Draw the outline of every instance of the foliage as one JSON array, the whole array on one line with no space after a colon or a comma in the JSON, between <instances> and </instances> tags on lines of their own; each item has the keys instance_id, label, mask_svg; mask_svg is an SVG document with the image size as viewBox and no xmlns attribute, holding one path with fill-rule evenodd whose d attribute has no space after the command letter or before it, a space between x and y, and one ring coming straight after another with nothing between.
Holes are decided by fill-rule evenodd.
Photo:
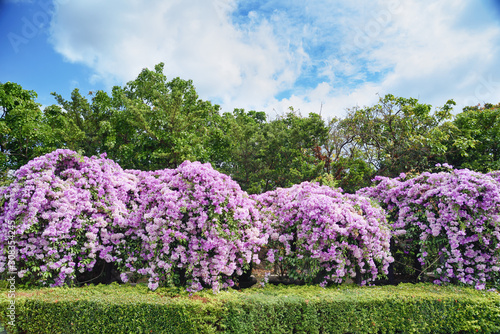
<instances>
[{"instance_id":1,"label":"foliage","mask_svg":"<svg viewBox=\"0 0 500 334\"><path fill-rule=\"evenodd\" d=\"M494 170L500 170L500 105L493 106L488 105L483 108L464 108L463 112L455 116L453 123L456 128L457 134L448 141L448 150L447 159L449 163L458 168L466 168L482 172L488 172Z\"/></svg>"},{"instance_id":2,"label":"foliage","mask_svg":"<svg viewBox=\"0 0 500 334\"><path fill-rule=\"evenodd\" d=\"M46 139L51 136L51 129L46 126L43 121L43 115L39 104L35 102L37 95L34 91L24 90L20 85L10 82L5 83L0 83L0 173L4 179L9 170L15 170L25 164L30 160L44 153L51 152L43 144Z\"/></svg>"},{"instance_id":3,"label":"foliage","mask_svg":"<svg viewBox=\"0 0 500 334\"><path fill-rule=\"evenodd\" d=\"M289 113L268 123L264 130L263 136L266 144L264 160L267 168L264 172L265 185L262 189L263 192L282 187L288 187L306 181L311 181L323 172L324 163L315 157L315 150L324 142L326 134L326 130L324 122L318 114L310 113L308 117L302 117L292 110Z\"/></svg>"},{"instance_id":4,"label":"foliage","mask_svg":"<svg viewBox=\"0 0 500 334\"><path fill-rule=\"evenodd\" d=\"M379 99L379 103L371 107L350 110L346 118L341 121L344 131L355 135L351 141L355 141L356 148L362 155L362 159L373 166L377 175L394 177L403 172L415 171L419 172L425 170L434 163L446 150L444 143L451 135L452 127L450 123L445 121L450 120L452 107L456 103L451 100L433 113L430 105L419 103L417 99L397 97L387 95Z\"/></svg>"},{"instance_id":5,"label":"foliage","mask_svg":"<svg viewBox=\"0 0 500 334\"><path fill-rule=\"evenodd\" d=\"M484 289L489 281L498 274L500 257L500 183L491 176L468 170L450 170L433 174L426 172L413 178L407 178L404 174L394 179L379 176L375 180L379 182L375 187L362 189L359 193L377 199L387 210L396 236L402 235L403 240L410 239L417 248L417 258L421 265L423 274L431 270L437 276L435 283L460 282L466 284L473 285L478 289Z\"/></svg>"},{"instance_id":6,"label":"foliage","mask_svg":"<svg viewBox=\"0 0 500 334\"><path fill-rule=\"evenodd\" d=\"M258 112L252 111L246 112L242 109L236 109L231 113L224 113L223 118L228 126L228 130L227 135L230 139L230 154L229 161L221 166L220 169L239 183L243 190L253 193L260 193L264 182L262 176L262 172L265 168L263 157L266 153L265 141L263 137L263 128L266 123L266 116L264 112Z\"/></svg>"},{"instance_id":7,"label":"foliage","mask_svg":"<svg viewBox=\"0 0 500 334\"><path fill-rule=\"evenodd\" d=\"M268 214L270 240L268 246L267 260L272 263L277 263L285 274L293 278L297 278L312 282L319 279L323 286L329 282L342 283L349 277L357 277L362 285L376 279L379 274L386 273L392 258L389 252L390 231L386 225L385 214L380 208L373 206L367 198L348 194L342 194L339 190L313 183L305 182L286 189L282 188L253 197L260 203L262 211Z\"/></svg>"},{"instance_id":8,"label":"foliage","mask_svg":"<svg viewBox=\"0 0 500 334\"><path fill-rule=\"evenodd\" d=\"M228 333L288 333L292 332L325 333L452 333L474 332L495 333L500 329L498 317L500 313L498 293L481 294L470 290L445 289L429 285L410 285L402 284L396 287L391 286L377 287L351 287L347 286L337 289L316 289L309 287L278 288L245 294L236 300L230 300L227 305L229 310L225 325Z\"/></svg>"},{"instance_id":9,"label":"foliage","mask_svg":"<svg viewBox=\"0 0 500 334\"><path fill-rule=\"evenodd\" d=\"M376 333L461 333L468 332L497 333L500 329L500 299L497 293L475 291L469 288L443 287L425 284L377 287L363 287L343 286L339 288L299 287L267 287L263 289L250 289L240 292L234 290L217 294L197 293L190 295L169 289L159 289L154 292L140 286L90 286L76 289L58 288L24 291L20 291L16 299L17 318L13 327L7 326L10 331L33 333L174 333ZM0 296L0 320L7 324L6 311L9 301L4 291Z\"/></svg>"},{"instance_id":10,"label":"foliage","mask_svg":"<svg viewBox=\"0 0 500 334\"><path fill-rule=\"evenodd\" d=\"M435 163L450 163L455 166L485 172L499 169L499 141L498 106L487 104L483 107L466 107L462 113L452 117L451 109L454 104L452 100L432 111L430 105L421 103L416 99L385 95L373 106L349 109L344 118L333 118L326 123L318 114L310 113L306 118L292 108L287 112L270 121L265 112L239 109L221 114L218 106L200 99L192 81L175 78L169 81L163 73L164 63L159 63L152 69L143 69L135 79L122 86L115 86L110 95L103 91L89 92L85 95L75 88L68 100L54 92L56 103L41 111L34 92L23 89L20 85L8 82L0 85L0 184L8 183L13 172L32 159L57 149L70 149L86 156L99 155L106 152L108 157L127 169L154 170L177 167L185 160L207 162L239 183L242 189L250 193L260 193L331 175L336 185L349 193L370 185L372 178L377 175L395 177L401 173L417 173L431 170Z\"/></svg>"},{"instance_id":11,"label":"foliage","mask_svg":"<svg viewBox=\"0 0 500 334\"><path fill-rule=\"evenodd\" d=\"M43 142L43 146L50 148L48 151L58 148L69 148L87 156L105 153L124 168L147 170L177 167L184 160L212 161L219 164L227 160L228 148L229 144L223 132L227 130L218 111L218 106L199 99L192 81L178 78L168 81L163 72L163 63L156 65L154 70L144 69L135 80L129 82L124 87L114 86L111 97L104 91L89 92L90 101L76 89L72 92L70 100L65 100L61 95L53 93L58 104L46 108L43 115L44 123L50 127L52 137Z\"/></svg>"},{"instance_id":12,"label":"foliage","mask_svg":"<svg viewBox=\"0 0 500 334\"><path fill-rule=\"evenodd\" d=\"M64 147L73 150L78 150L79 153L87 156L98 155L108 151L112 148L112 143L110 143L110 139L112 132L111 118L114 112L112 105L112 99L104 91L88 92L91 97L90 102L82 95L78 89L74 89L71 95L71 100L65 100L60 94L52 93L58 104L45 108L44 112L47 123L53 128L53 132L55 139L53 145L54 149Z\"/></svg>"},{"instance_id":13,"label":"foliage","mask_svg":"<svg viewBox=\"0 0 500 334\"><path fill-rule=\"evenodd\" d=\"M354 194L358 189L371 185L371 177L375 172L373 167L361 158L347 158L341 157L331 164L334 171L334 177L338 182L338 186L346 192Z\"/></svg>"},{"instance_id":14,"label":"foliage","mask_svg":"<svg viewBox=\"0 0 500 334\"><path fill-rule=\"evenodd\" d=\"M113 103L116 109L112 119L114 137L112 154L123 167L145 170L151 170L176 167L185 160L196 160L204 162L223 156L225 148L228 144L220 141L221 135L219 126L221 121L217 105L213 106L210 102L199 99L192 82L176 78L168 82L163 74L163 63L156 65L154 71L145 69L138 75L137 79L130 82L123 88L117 86L113 88Z\"/></svg>"},{"instance_id":15,"label":"foliage","mask_svg":"<svg viewBox=\"0 0 500 334\"><path fill-rule=\"evenodd\" d=\"M320 159L325 162L325 173L336 181L336 185L349 193L353 193L360 188L371 185L371 179L375 171L374 167L364 159L365 154L362 149L363 144L358 138L359 132L355 131L351 128L352 123L349 118L353 115L349 115L344 119L334 118L329 120L327 127L328 131L327 137L321 149L316 151L316 156Z\"/></svg>"},{"instance_id":16,"label":"foliage","mask_svg":"<svg viewBox=\"0 0 500 334\"><path fill-rule=\"evenodd\" d=\"M232 114L227 113L223 116L231 125L230 129L231 145L230 162L220 169L229 175L241 185L243 189L251 193L260 193L280 187L286 187L305 181L310 181L322 174L324 163L316 157L316 150L319 149L325 139L326 133L324 122L319 115L311 113L308 117L304 117L292 110L286 114L270 121L266 122L265 112L246 111L236 108Z\"/></svg>"},{"instance_id":17,"label":"foliage","mask_svg":"<svg viewBox=\"0 0 500 334\"><path fill-rule=\"evenodd\" d=\"M222 318L223 310L222 304L216 300L210 300L185 296L178 298L173 298L155 293L148 293L147 289L114 284L105 286L90 286L79 288L46 288L42 290L32 290L25 294L16 296L16 319L13 327L8 325L10 320L2 311L0 318L9 330L17 329L17 333L65 333L107 333L111 334L130 333L216 333L219 319ZM7 299L0 296L0 307L5 310Z\"/></svg>"}]
</instances>

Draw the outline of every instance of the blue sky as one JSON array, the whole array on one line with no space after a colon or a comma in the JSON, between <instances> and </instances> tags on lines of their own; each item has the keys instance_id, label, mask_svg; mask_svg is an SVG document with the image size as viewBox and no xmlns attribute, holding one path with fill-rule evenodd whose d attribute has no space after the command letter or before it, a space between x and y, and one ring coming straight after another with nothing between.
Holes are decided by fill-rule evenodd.
<instances>
[{"instance_id":1,"label":"blue sky","mask_svg":"<svg viewBox=\"0 0 500 334\"><path fill-rule=\"evenodd\" d=\"M358 0L305 1L301 0L244 1L226 0L151 0L147 2L132 0L0 0L0 82L12 81L37 92L42 106L56 102L49 93L56 92L69 100L73 88L79 88L83 94L101 89L109 92L113 85L122 85L136 77L142 68L152 68L159 62L165 62L165 73L169 79L179 76L184 79L192 79L201 98L222 105L222 111L231 111L235 108L262 110L272 115L284 113L291 106L306 116L309 112L321 112L324 117L344 116L346 108L375 104L379 96L387 94L416 98L435 107L442 106L449 98L457 101L457 112L464 106L487 102L500 103L500 0Z\"/></svg>"}]
</instances>

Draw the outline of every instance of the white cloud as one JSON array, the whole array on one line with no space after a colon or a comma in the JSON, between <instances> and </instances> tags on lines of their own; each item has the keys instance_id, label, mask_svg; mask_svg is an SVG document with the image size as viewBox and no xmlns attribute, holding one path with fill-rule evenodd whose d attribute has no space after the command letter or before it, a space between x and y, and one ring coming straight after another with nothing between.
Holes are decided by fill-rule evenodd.
<instances>
[{"instance_id":1,"label":"white cloud","mask_svg":"<svg viewBox=\"0 0 500 334\"><path fill-rule=\"evenodd\" d=\"M307 116L310 112L321 114L325 119L335 117L341 117L346 114L347 109L355 107L363 107L372 105L378 101L378 96L380 87L372 83L367 83L356 89L339 91L326 82L322 82L316 88L309 90L299 95L293 95L289 98L286 98L278 101L276 99L268 104L266 110L272 110L271 116L281 115L287 112L289 107L293 107L295 110L300 112L303 116Z\"/></svg>"},{"instance_id":2,"label":"white cloud","mask_svg":"<svg viewBox=\"0 0 500 334\"><path fill-rule=\"evenodd\" d=\"M373 60L380 63L393 65L393 69L381 83L381 87L387 92L411 95L413 97L419 96L423 102L439 105L444 104L448 98L454 98L460 107L465 96L470 95L479 82L464 83L470 79L470 71L477 71L484 75L499 68L498 54L499 50L497 46L500 39L500 30L498 25L490 25L479 34L475 30L468 29L465 22L459 21L464 18L463 11L467 9L470 1L460 0L444 0L430 4L425 1L406 1L401 3L401 10L394 18L397 34L390 35L391 39L384 42L384 47L376 50L372 54ZM500 98L500 96L492 96L490 98ZM475 14L469 13L470 17Z\"/></svg>"},{"instance_id":3,"label":"white cloud","mask_svg":"<svg viewBox=\"0 0 500 334\"><path fill-rule=\"evenodd\" d=\"M124 1L113 0L105 1L74 1L57 6L52 25L52 40L56 50L72 62L84 63L95 71L93 81L104 80L110 85L131 80L145 67L152 68L156 63L165 62L165 73L169 79L177 76L193 80L200 94L205 98L216 99L228 106L235 101L258 105L260 100L270 98L281 89L292 85L298 73L302 59L289 53L286 42L275 40L272 27L265 19L248 32L236 29L229 18L235 2L228 0L207 1L203 0L185 1L151 1L147 3L132 0Z\"/></svg>"},{"instance_id":4,"label":"white cloud","mask_svg":"<svg viewBox=\"0 0 500 334\"><path fill-rule=\"evenodd\" d=\"M237 108L265 110L271 114L284 112L291 106L305 114L322 111L323 116L343 115L347 107L370 105L378 100L377 93L419 98L422 102L441 107L451 97L460 105L500 101L499 25L491 17L485 18L486 9L477 9L474 0L445 0L437 1L407 0L351 1L343 0L310 2L286 0L252 3L256 7L236 18L231 15L239 8L237 0L173 0L167 1L153 0L146 3L136 0L74 0L57 2L52 24L52 41L55 49L69 61L86 65L94 71L89 80L108 84L122 84L136 77L142 68L165 62L165 74L171 79L177 76L193 80L201 97L221 104L224 112ZM291 91L290 97L277 99L283 91ZM480 30L469 20L481 21Z\"/></svg>"},{"instance_id":5,"label":"white cloud","mask_svg":"<svg viewBox=\"0 0 500 334\"><path fill-rule=\"evenodd\" d=\"M353 29L345 32L342 53L333 55L323 70L333 82L329 93L323 94L323 112L329 104L335 109L326 111L333 115L341 115L346 108L374 104L378 98L377 94L384 95L389 93L401 96L419 98L421 102L431 104L436 107L442 106L449 99L455 99L458 111L466 105L500 101L500 63L499 52L500 30L497 24L485 25L480 33L465 26L463 11L469 10L470 1L451 0L438 2L416 1L404 1L380 2L379 7L362 17L356 18L365 25L357 26L352 22L345 23ZM318 91L323 91L323 82L300 98L303 106L307 108L306 101ZM346 90L345 84L360 77L366 79L362 83ZM377 80L369 80L370 76L379 71L387 73ZM309 109L314 110L318 101Z\"/></svg>"}]
</instances>

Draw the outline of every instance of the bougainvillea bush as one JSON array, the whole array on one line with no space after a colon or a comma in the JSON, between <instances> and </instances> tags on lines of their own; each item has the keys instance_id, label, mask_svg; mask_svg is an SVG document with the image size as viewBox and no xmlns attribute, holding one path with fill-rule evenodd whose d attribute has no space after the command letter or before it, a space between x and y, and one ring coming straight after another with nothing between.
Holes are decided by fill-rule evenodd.
<instances>
[{"instance_id":1,"label":"bougainvillea bush","mask_svg":"<svg viewBox=\"0 0 500 334\"><path fill-rule=\"evenodd\" d=\"M78 273L92 270L99 258L108 262L119 261L117 246L125 242L122 232L127 223L128 211L127 207L129 191L136 187L136 176L124 172L114 161L99 157L85 158L70 150L58 150L49 154L36 158L15 172L13 182L0 190L0 268L0 272L9 271L16 271L19 277L28 281L55 286L64 284L68 280L74 279Z\"/></svg>"},{"instance_id":2,"label":"bougainvillea bush","mask_svg":"<svg viewBox=\"0 0 500 334\"><path fill-rule=\"evenodd\" d=\"M267 241L255 202L228 177L216 171L208 164L185 162L176 169L150 172L124 171L117 164L103 156L87 158L69 150L58 150L30 162L15 172L13 182L0 190L0 272L16 271L21 278L44 285L58 286L75 281L79 274L91 271L98 261L112 263L121 273L122 281L127 279L126 271L131 271L148 277L150 289L155 289L160 284L188 285L189 290L198 290L210 286L214 291L234 285L233 277L241 274L257 257L260 247Z\"/></svg>"},{"instance_id":3,"label":"bougainvillea bush","mask_svg":"<svg viewBox=\"0 0 500 334\"><path fill-rule=\"evenodd\" d=\"M234 285L233 275L240 275L253 262L259 262L257 254L267 241L255 202L229 177L216 171L208 164L186 161L176 169L151 172L134 172L140 180L135 199L131 203L130 229L126 234L134 237L134 241L126 252L131 254L124 260L129 270L149 275L150 288L154 289L160 284L171 282L178 284L187 283L189 291L197 291L209 285L214 291ZM134 252L134 245L139 251Z\"/></svg>"},{"instance_id":4,"label":"bougainvillea bush","mask_svg":"<svg viewBox=\"0 0 500 334\"><path fill-rule=\"evenodd\" d=\"M500 182L493 177L499 173L487 175L465 169L457 170L445 165L447 171L435 173L423 173L411 179L403 174L397 178L376 177L376 187L361 189L359 193L377 199L388 211L396 237L401 241L410 239L417 248L416 255L423 273L433 272L436 277L434 282L440 284L448 282L458 282L473 285L478 289L484 289L489 281L498 274L500 257Z\"/></svg>"},{"instance_id":5,"label":"bougainvillea bush","mask_svg":"<svg viewBox=\"0 0 500 334\"><path fill-rule=\"evenodd\" d=\"M379 274L387 274L388 265L393 260L390 254L390 240L391 234L387 225L384 211L380 207L373 205L368 198L343 193L339 190L313 183L305 182L285 189L281 188L254 197L260 204L261 209L267 216L268 228L270 236L268 245L267 260L272 263L277 263L288 276L311 282L318 281L323 286L330 282L341 283L350 277L354 278L358 275L359 282L363 285L376 279Z\"/></svg>"}]
</instances>

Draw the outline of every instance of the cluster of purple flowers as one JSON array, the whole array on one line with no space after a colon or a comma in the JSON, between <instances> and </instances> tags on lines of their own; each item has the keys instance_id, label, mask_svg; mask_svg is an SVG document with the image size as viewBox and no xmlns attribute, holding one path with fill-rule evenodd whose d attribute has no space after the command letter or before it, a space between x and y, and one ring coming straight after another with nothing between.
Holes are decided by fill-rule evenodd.
<instances>
[{"instance_id":1,"label":"cluster of purple flowers","mask_svg":"<svg viewBox=\"0 0 500 334\"><path fill-rule=\"evenodd\" d=\"M104 156L88 158L69 150L56 150L50 154L34 159L14 173L13 180L8 186L0 187L0 273L10 270L12 243L16 247L15 260L18 276L52 286L60 286L75 279L79 274L91 271L99 260L115 264L125 282L130 271L149 277L149 287L154 290L161 284L186 285L189 291L198 291L209 286L214 292L233 286L237 277L250 268L251 264L260 262L258 255L263 249L267 250L266 261L280 267L284 274L310 282L340 283L355 277L364 285L387 273L389 264L394 261L390 248L391 237L418 240L418 259L424 271L433 271L438 278L435 283L460 282L484 289L487 282L500 274L500 172L485 174L464 170L449 170L438 173L424 173L413 178L402 176L392 179L378 176L376 187L362 189L356 195L344 194L341 190L306 182L286 189L279 189L258 195L248 196L230 177L216 171L208 164L186 161L177 168L149 172L126 170ZM370 201L369 197L379 202L382 208ZM386 219L386 211L390 218L390 225Z\"/></svg>"},{"instance_id":2,"label":"cluster of purple flowers","mask_svg":"<svg viewBox=\"0 0 500 334\"><path fill-rule=\"evenodd\" d=\"M8 186L0 189L0 249L6 250L9 238L13 240L17 252L16 261L19 277L28 276L43 283L51 282L53 286L58 286L75 277L76 271L83 272L93 268L98 258L104 259L108 262L119 261L117 246L125 242L120 231L127 223L129 194L136 186L136 176L126 173L114 162L103 157L84 158L69 150L58 150L33 160L15 172L15 181ZM6 270L6 254L4 250L0 254L0 273ZM13 225L16 229L10 230L6 229Z\"/></svg>"},{"instance_id":3,"label":"cluster of purple flowers","mask_svg":"<svg viewBox=\"0 0 500 334\"><path fill-rule=\"evenodd\" d=\"M478 289L484 289L488 281L498 274L500 267L500 173L482 174L465 169L461 170L454 170L449 166L444 166L449 170L437 173L423 173L413 178L408 178L403 173L399 178L392 179L381 177L375 178L378 183L375 187L362 189L359 193L377 199L390 214L395 236L418 241L418 259L424 272L433 271L437 278L434 283L458 282L473 285Z\"/></svg>"},{"instance_id":4,"label":"cluster of purple flowers","mask_svg":"<svg viewBox=\"0 0 500 334\"><path fill-rule=\"evenodd\" d=\"M238 184L227 176L216 171L208 164L186 161L174 170L163 170L152 172L131 172L140 179L131 204L131 212L129 220L129 228L125 234L135 241L127 244L125 264L128 270L149 276L150 288L154 290L162 280L186 279L189 291L198 291L209 285L216 292L221 288L234 286L233 275L242 275L252 262L259 263L258 252L267 241L260 215L253 202L246 193L241 190ZM126 281L126 275L122 275L122 279Z\"/></svg>"},{"instance_id":5,"label":"cluster of purple flowers","mask_svg":"<svg viewBox=\"0 0 500 334\"><path fill-rule=\"evenodd\" d=\"M206 285L216 290L233 285L231 276L240 274L253 261L258 261L257 254L266 240L259 214L252 200L229 177L217 172L208 164L185 162L176 169L152 172L124 171L113 161L100 157L85 158L70 150L59 150L35 159L15 172L14 181L8 186L0 189L0 264L0 273L6 270L9 226L15 225L14 237L17 250L16 263L19 277L25 276L44 284L59 286L75 278L78 272L91 271L98 259L114 263L121 269L149 276L151 290L180 271L190 290L199 290Z\"/></svg>"},{"instance_id":6,"label":"cluster of purple flowers","mask_svg":"<svg viewBox=\"0 0 500 334\"><path fill-rule=\"evenodd\" d=\"M358 275L362 285L375 280L380 273L387 273L388 266L393 260L390 254L390 242L391 234L387 225L385 213L380 207L373 205L368 198L356 195L344 194L339 190L313 183L305 182L286 189L281 188L253 197L258 201L261 210L267 217L269 237L267 260L272 263L277 263L288 275L308 281L320 279L322 287L329 282L340 283L350 277L354 278Z\"/></svg>"}]
</instances>

